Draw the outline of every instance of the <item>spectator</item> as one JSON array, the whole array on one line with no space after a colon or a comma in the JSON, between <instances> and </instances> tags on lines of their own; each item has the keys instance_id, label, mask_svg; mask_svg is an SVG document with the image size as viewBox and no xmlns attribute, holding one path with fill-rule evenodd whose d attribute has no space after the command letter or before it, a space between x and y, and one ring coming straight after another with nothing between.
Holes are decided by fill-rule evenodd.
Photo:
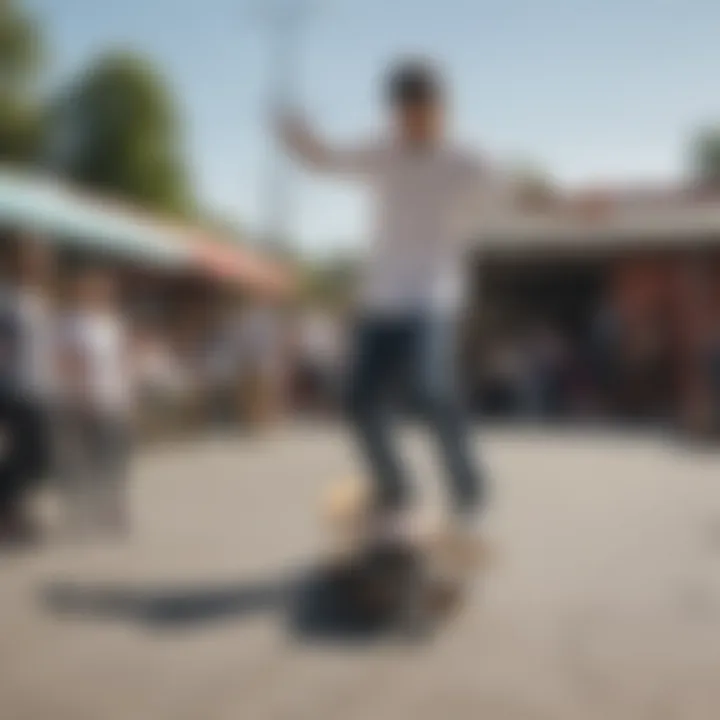
<instances>
[{"instance_id":1,"label":"spectator","mask_svg":"<svg viewBox=\"0 0 720 720\"><path fill-rule=\"evenodd\" d=\"M244 381L244 396L247 402L248 418L251 424L262 424L276 417L281 407L286 367L287 353L284 323L279 310L266 302L258 300L245 310L238 332L239 353Z\"/></svg>"},{"instance_id":2,"label":"spectator","mask_svg":"<svg viewBox=\"0 0 720 720\"><path fill-rule=\"evenodd\" d=\"M541 323L532 332L529 346L531 382L532 388L530 392L535 413L544 418L556 418L563 413L566 402L566 386L569 354L565 339L552 326Z\"/></svg>"},{"instance_id":3,"label":"spectator","mask_svg":"<svg viewBox=\"0 0 720 720\"><path fill-rule=\"evenodd\" d=\"M235 311L229 311L220 321L209 336L204 359L204 378L206 383L210 409L211 420L224 425L236 420L238 415L238 387L240 380L242 361L241 353L242 337L242 322Z\"/></svg>"},{"instance_id":4,"label":"spectator","mask_svg":"<svg viewBox=\"0 0 720 720\"><path fill-rule=\"evenodd\" d=\"M147 327L136 334L134 339L133 360L136 403L136 413L141 423L143 435L154 438L165 437L178 430L186 430L193 399L196 376L183 366L177 354L173 352L169 341L159 328Z\"/></svg>"},{"instance_id":5,"label":"spectator","mask_svg":"<svg viewBox=\"0 0 720 720\"><path fill-rule=\"evenodd\" d=\"M516 337L509 333L497 339L487 352L488 360L488 403L490 413L502 416L513 416L525 409L525 384L524 377L526 369L522 349Z\"/></svg>"},{"instance_id":6,"label":"spectator","mask_svg":"<svg viewBox=\"0 0 720 720\"><path fill-rule=\"evenodd\" d=\"M128 523L126 491L130 445L133 389L129 341L117 308L116 287L111 277L100 271L90 271L79 276L74 285L71 306L60 324L59 342L62 378L63 418L61 440L61 472L72 522L81 533L90 530L125 531Z\"/></svg>"},{"instance_id":7,"label":"spectator","mask_svg":"<svg viewBox=\"0 0 720 720\"><path fill-rule=\"evenodd\" d=\"M28 514L27 501L33 488L49 470L51 451L51 416L53 408L54 372L52 337L52 313L48 297L52 264L51 255L37 238L19 237L12 243L4 268L5 272L0 293L0 424L2 428L2 457L0 463L0 540L9 541L25 540L34 533Z\"/></svg>"},{"instance_id":8,"label":"spectator","mask_svg":"<svg viewBox=\"0 0 720 720\"><path fill-rule=\"evenodd\" d=\"M598 410L604 415L610 414L617 406L616 392L618 363L619 362L622 330L617 312L610 302L606 300L599 305L594 316L591 328L590 347L593 381L597 399Z\"/></svg>"},{"instance_id":9,"label":"spectator","mask_svg":"<svg viewBox=\"0 0 720 720\"><path fill-rule=\"evenodd\" d=\"M180 395L186 389L188 382L185 373L178 360L171 351L168 342L164 340L160 331L147 330L136 335L134 355L135 381L138 401L141 397L151 403L158 402L162 403L166 397Z\"/></svg>"},{"instance_id":10,"label":"spectator","mask_svg":"<svg viewBox=\"0 0 720 720\"><path fill-rule=\"evenodd\" d=\"M337 399L339 381L343 360L343 332L339 322L331 313L320 310L311 310L300 319L298 343L298 361L303 404L307 408L326 410L330 409Z\"/></svg>"}]
</instances>

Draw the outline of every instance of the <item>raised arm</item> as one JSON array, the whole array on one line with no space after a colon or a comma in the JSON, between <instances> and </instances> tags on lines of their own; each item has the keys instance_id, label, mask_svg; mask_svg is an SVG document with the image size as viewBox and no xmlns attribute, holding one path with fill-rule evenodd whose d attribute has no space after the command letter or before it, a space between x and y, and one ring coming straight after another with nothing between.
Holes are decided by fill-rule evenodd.
<instances>
[{"instance_id":1,"label":"raised arm","mask_svg":"<svg viewBox=\"0 0 720 720\"><path fill-rule=\"evenodd\" d=\"M279 116L277 123L279 137L285 148L305 165L315 171L352 176L363 176L373 173L376 166L379 152L376 144L368 143L351 146L334 146L319 137L304 119L296 114L284 113Z\"/></svg>"}]
</instances>

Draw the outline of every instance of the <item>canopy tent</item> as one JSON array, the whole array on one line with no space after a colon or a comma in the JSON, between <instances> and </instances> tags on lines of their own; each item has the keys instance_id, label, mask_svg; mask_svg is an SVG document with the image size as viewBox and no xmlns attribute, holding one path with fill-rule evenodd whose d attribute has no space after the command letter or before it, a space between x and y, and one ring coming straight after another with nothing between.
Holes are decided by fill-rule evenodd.
<instances>
[{"instance_id":1,"label":"canopy tent","mask_svg":"<svg viewBox=\"0 0 720 720\"><path fill-rule=\"evenodd\" d=\"M192 262L192 254L186 244L178 241L162 224L153 222L145 217L126 212L73 192L55 181L0 169L0 225L39 232L58 245L94 251L122 259L162 266L182 266Z\"/></svg>"},{"instance_id":2,"label":"canopy tent","mask_svg":"<svg viewBox=\"0 0 720 720\"><path fill-rule=\"evenodd\" d=\"M293 274L289 269L249 248L241 246L229 239L221 241L200 232L189 234L189 243L194 255L194 266L199 270L223 282L243 287L252 292L276 298L288 297L295 289L295 280Z\"/></svg>"},{"instance_id":3,"label":"canopy tent","mask_svg":"<svg viewBox=\"0 0 720 720\"><path fill-rule=\"evenodd\" d=\"M228 238L222 239L198 228L177 223L104 198L81 194L54 180L0 169L0 226L39 232L57 245L105 255L145 265L198 274L212 281L244 288L251 292L278 297L287 296L293 289L293 274L286 268Z\"/></svg>"}]
</instances>

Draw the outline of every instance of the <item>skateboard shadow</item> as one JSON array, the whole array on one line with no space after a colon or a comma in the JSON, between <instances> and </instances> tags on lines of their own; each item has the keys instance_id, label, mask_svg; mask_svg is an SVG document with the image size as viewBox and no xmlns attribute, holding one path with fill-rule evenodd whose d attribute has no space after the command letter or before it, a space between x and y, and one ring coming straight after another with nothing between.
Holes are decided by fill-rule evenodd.
<instances>
[{"instance_id":1,"label":"skateboard shadow","mask_svg":"<svg viewBox=\"0 0 720 720\"><path fill-rule=\"evenodd\" d=\"M290 636L300 642L315 643L354 643L370 641L382 634L385 623L356 616L345 604L324 567L313 567L292 574L282 573L270 578L261 578L224 585L195 585L164 587L132 587L119 584L91 584L56 582L43 585L38 598L45 609L58 617L77 620L121 622L135 624L150 630L169 631L191 630L222 622L248 621L261 615L275 614Z\"/></svg>"},{"instance_id":2,"label":"skateboard shadow","mask_svg":"<svg viewBox=\"0 0 720 720\"><path fill-rule=\"evenodd\" d=\"M61 583L54 583L44 587L41 594L42 602L46 609L59 616L93 620L116 620L130 622L153 628L193 626L231 619L245 618L274 610L283 605L287 589L284 583L271 580L209 587L198 585L182 587L150 588L125 587L120 585Z\"/></svg>"}]
</instances>

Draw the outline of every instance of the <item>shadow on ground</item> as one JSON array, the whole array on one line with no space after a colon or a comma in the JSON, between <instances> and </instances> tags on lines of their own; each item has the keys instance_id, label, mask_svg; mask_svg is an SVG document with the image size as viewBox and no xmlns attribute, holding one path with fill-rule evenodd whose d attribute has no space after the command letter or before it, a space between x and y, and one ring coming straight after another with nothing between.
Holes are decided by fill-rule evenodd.
<instances>
[{"instance_id":1,"label":"shadow on ground","mask_svg":"<svg viewBox=\"0 0 720 720\"><path fill-rule=\"evenodd\" d=\"M377 639L388 627L388 622L375 618L362 617L351 611L333 577L325 568L317 567L293 574L283 573L274 578L246 581L220 586L195 585L182 587L161 587L143 588L104 584L52 583L41 588L40 599L44 608L59 618L130 623L154 631L191 630L222 622L249 621L261 615L274 614L296 640L307 642L365 642Z\"/></svg>"}]
</instances>

